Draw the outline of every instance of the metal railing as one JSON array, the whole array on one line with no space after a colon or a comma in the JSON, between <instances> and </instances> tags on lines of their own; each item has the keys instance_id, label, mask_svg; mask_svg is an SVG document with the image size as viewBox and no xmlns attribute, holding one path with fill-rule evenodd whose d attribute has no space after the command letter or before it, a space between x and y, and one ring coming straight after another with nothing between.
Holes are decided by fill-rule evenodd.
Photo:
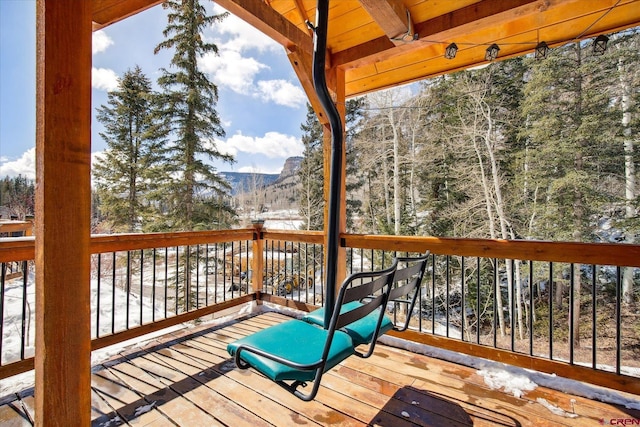
<instances>
[{"instance_id":1,"label":"metal railing","mask_svg":"<svg viewBox=\"0 0 640 427\"><path fill-rule=\"evenodd\" d=\"M416 331L546 359L640 377L640 360L637 355L640 344L640 327L635 303L624 303L622 291L625 278L634 282L636 289L640 283L640 268L601 265L535 261L520 261L478 257L468 257L432 254L420 289L419 300L412 317L411 326ZM348 272L372 268L383 268L394 255L414 256L419 254L350 248L348 252L351 260ZM397 307L389 306L390 315L402 317L406 314L396 312Z\"/></svg>"},{"instance_id":2,"label":"metal railing","mask_svg":"<svg viewBox=\"0 0 640 427\"><path fill-rule=\"evenodd\" d=\"M343 259L338 260L346 273L383 268L391 263L394 256L414 256L429 250L431 254L409 331L403 338L572 377L587 378L595 383L636 392L640 370L640 330L636 308L640 298L640 245L621 245L388 236L366 236L342 235ZM202 316L257 298L308 310L324 303L324 266L323 235L319 232L275 231L258 228L217 232L100 236L92 236L92 299L94 348ZM23 362L33 356L35 276L33 265L33 241L22 239L0 241L0 308L3 315L0 325L0 378L30 368ZM24 274L8 280L9 265L19 265ZM389 314L401 321L407 314L390 305ZM17 369L9 368L17 360Z\"/></svg>"},{"instance_id":3,"label":"metal railing","mask_svg":"<svg viewBox=\"0 0 640 427\"><path fill-rule=\"evenodd\" d=\"M189 312L249 293L252 289L248 277L249 273L248 264L250 249L250 240L219 243L155 248L93 254L92 259L92 307L96 307L93 319L93 338L115 333L162 319Z\"/></svg>"},{"instance_id":4,"label":"metal railing","mask_svg":"<svg viewBox=\"0 0 640 427\"><path fill-rule=\"evenodd\" d=\"M154 330L211 314L254 292L250 281L251 249L254 233L251 229L220 232L92 236L91 281L91 308L93 349L98 348ZM0 378L31 369L35 348L35 302L36 286L33 262L33 239L21 239L13 260L8 260L13 239L2 239L0 249L6 249L0 263L0 365Z\"/></svg>"}]
</instances>

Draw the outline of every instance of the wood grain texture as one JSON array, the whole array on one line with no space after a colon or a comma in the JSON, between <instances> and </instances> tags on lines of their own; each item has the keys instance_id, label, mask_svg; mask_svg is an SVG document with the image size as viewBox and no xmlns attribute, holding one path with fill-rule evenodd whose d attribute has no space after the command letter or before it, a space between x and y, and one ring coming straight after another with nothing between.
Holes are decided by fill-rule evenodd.
<instances>
[{"instance_id":1,"label":"wood grain texture","mask_svg":"<svg viewBox=\"0 0 640 427\"><path fill-rule=\"evenodd\" d=\"M36 350L35 359L36 381L36 421L38 425L89 425L91 412L90 385L91 320L90 315L90 211L91 189L90 163L91 157L91 64L92 59L91 24L91 3L72 0L38 0L37 5L37 65L36 194L35 262L38 273L36 277Z\"/></svg>"},{"instance_id":2,"label":"wood grain texture","mask_svg":"<svg viewBox=\"0 0 640 427\"><path fill-rule=\"evenodd\" d=\"M507 391L490 387L477 369L380 344L369 359L350 357L324 375L318 396L311 402L302 402L270 380L250 370L238 370L226 350L227 344L264 328L291 319L281 314L271 312L214 327L204 326L176 331L122 351L93 369L92 382L93 411L91 417L92 425L116 424L116 418L131 425L197 425L274 426L283 427L329 425L354 426L373 425L401 427L420 426L512 426L535 427L599 425L601 419L640 419L640 411L561 392L540 385L518 397ZM31 426L28 418L33 416L32 391L26 391L0 402L0 420ZM639 397L628 395L631 401Z\"/></svg>"}]
</instances>

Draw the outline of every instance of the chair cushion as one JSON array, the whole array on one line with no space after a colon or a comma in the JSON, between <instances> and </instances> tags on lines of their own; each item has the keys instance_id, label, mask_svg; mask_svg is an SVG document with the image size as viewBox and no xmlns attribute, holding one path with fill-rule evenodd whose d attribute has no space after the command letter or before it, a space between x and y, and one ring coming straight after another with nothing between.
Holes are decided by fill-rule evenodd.
<instances>
[{"instance_id":1,"label":"chair cushion","mask_svg":"<svg viewBox=\"0 0 640 427\"><path fill-rule=\"evenodd\" d=\"M327 331L320 327L300 320L294 319L267 328L229 344L227 350L233 357L237 349L242 344L256 348L290 361L302 364L311 364L320 361L327 337ZM253 367L274 381L290 380L309 381L315 379L315 370L305 371L290 367L244 350L241 354L241 358ZM336 331L334 335L324 371L330 369L354 353L354 346L351 338L344 332Z\"/></svg>"},{"instance_id":2,"label":"chair cushion","mask_svg":"<svg viewBox=\"0 0 640 427\"><path fill-rule=\"evenodd\" d=\"M354 346L370 343L372 341L379 314L379 309L373 311L366 316L340 329L347 333L353 341ZM315 325L323 326L324 320L325 308L323 307L304 315L302 320ZM394 325L390 318L385 315L382 320L380 328L380 334L383 334L393 329ZM341 314L350 311L362 305L359 301L353 301L341 306Z\"/></svg>"}]
</instances>

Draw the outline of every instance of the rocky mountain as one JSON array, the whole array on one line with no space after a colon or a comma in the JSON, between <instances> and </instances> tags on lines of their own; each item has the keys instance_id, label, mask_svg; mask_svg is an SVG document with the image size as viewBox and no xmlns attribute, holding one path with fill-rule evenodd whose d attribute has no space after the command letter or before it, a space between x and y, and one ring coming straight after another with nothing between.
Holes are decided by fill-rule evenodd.
<instances>
[{"instance_id":1,"label":"rocky mountain","mask_svg":"<svg viewBox=\"0 0 640 427\"><path fill-rule=\"evenodd\" d=\"M297 210L297 194L299 183L298 171L303 157L289 157L285 162L280 174L269 174L226 172L220 173L228 179L234 189L233 194L235 201L235 205L241 212L250 213L286 210Z\"/></svg>"},{"instance_id":2,"label":"rocky mountain","mask_svg":"<svg viewBox=\"0 0 640 427\"><path fill-rule=\"evenodd\" d=\"M268 186L280 178L281 174L265 174L257 173L235 172L221 172L220 174L229 182L232 188L231 193L234 196L244 192L248 192L254 189Z\"/></svg>"}]
</instances>

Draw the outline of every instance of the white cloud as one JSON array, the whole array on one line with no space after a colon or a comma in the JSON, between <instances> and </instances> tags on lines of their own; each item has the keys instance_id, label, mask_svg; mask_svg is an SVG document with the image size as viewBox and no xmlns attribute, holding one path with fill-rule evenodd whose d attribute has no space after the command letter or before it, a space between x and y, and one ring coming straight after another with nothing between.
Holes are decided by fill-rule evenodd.
<instances>
[{"instance_id":1,"label":"white cloud","mask_svg":"<svg viewBox=\"0 0 640 427\"><path fill-rule=\"evenodd\" d=\"M118 88L118 76L113 70L104 68L98 68L92 67L92 87L101 90L108 91L112 91Z\"/></svg>"},{"instance_id":2,"label":"white cloud","mask_svg":"<svg viewBox=\"0 0 640 427\"><path fill-rule=\"evenodd\" d=\"M30 179L35 179L35 146L25 152L20 158L14 161L4 161L4 158L0 166L0 177L6 177L4 176L15 177L21 175Z\"/></svg>"},{"instance_id":3,"label":"white cloud","mask_svg":"<svg viewBox=\"0 0 640 427\"><path fill-rule=\"evenodd\" d=\"M13 177L20 175L24 176L30 179L35 179L36 174L35 173L36 169L35 164L35 147L28 149L19 159L10 162L6 157L0 158L0 177L8 176ZM104 158L104 152L102 151L91 153L91 164L93 165L96 161L96 160Z\"/></svg>"},{"instance_id":4,"label":"white cloud","mask_svg":"<svg viewBox=\"0 0 640 427\"><path fill-rule=\"evenodd\" d=\"M208 54L199 61L203 71L212 74L212 79L217 85L228 88L237 93L253 97L264 101L294 108L304 106L306 99L304 92L297 86L286 80L280 79L257 81L258 75L263 71L271 68L256 58L259 55L247 56L246 52L250 50L256 50L258 54L267 53L270 57L279 52L284 57L284 49L277 43L241 19L233 15L229 15L226 19L213 25L210 32L213 36L204 37L218 46L218 55ZM224 9L216 5L213 10L215 14L223 13Z\"/></svg>"},{"instance_id":5,"label":"white cloud","mask_svg":"<svg viewBox=\"0 0 640 427\"><path fill-rule=\"evenodd\" d=\"M286 80L281 79L256 81L256 77L262 70L269 69L268 66L251 57L242 56L240 52L232 50L219 50L219 56L208 54L199 60L203 71L211 74L213 82L221 87L226 87L235 92L244 95L251 96L266 102L272 102L279 105L295 108L304 106L307 99L301 88Z\"/></svg>"},{"instance_id":6,"label":"white cloud","mask_svg":"<svg viewBox=\"0 0 640 427\"><path fill-rule=\"evenodd\" d=\"M261 154L271 158L284 158L301 155L303 151L303 146L301 140L293 136L282 134L278 132L268 132L262 137L255 137L243 135L240 131L225 141L221 140L216 140L216 145L219 150L226 153L235 154L242 152L254 154Z\"/></svg>"},{"instance_id":7,"label":"white cloud","mask_svg":"<svg viewBox=\"0 0 640 427\"><path fill-rule=\"evenodd\" d=\"M255 77L262 69L266 69L269 67L259 62L255 58L244 57L238 52L229 50L221 51L218 56L211 54L207 54L199 61L204 71L212 74L212 79L218 86L225 86L238 93L247 95L251 93Z\"/></svg>"},{"instance_id":8,"label":"white cloud","mask_svg":"<svg viewBox=\"0 0 640 427\"><path fill-rule=\"evenodd\" d=\"M263 101L272 101L279 105L281 105L295 108L304 106L307 100L306 96L300 87L294 85L288 81L280 79L281 80L267 80L258 82L259 96Z\"/></svg>"},{"instance_id":9,"label":"white cloud","mask_svg":"<svg viewBox=\"0 0 640 427\"><path fill-rule=\"evenodd\" d=\"M234 15L231 14L221 22L218 22L213 25L213 31L217 34L231 37L224 42L219 39L213 40L221 50L233 50L239 52L250 49L256 49L261 52L272 51L283 52L282 46L263 33ZM215 14L223 13L225 10L215 4L214 9Z\"/></svg>"},{"instance_id":10,"label":"white cloud","mask_svg":"<svg viewBox=\"0 0 640 427\"><path fill-rule=\"evenodd\" d=\"M92 50L93 54L105 51L109 46L113 44L113 40L108 36L104 30L100 30L93 33L92 38Z\"/></svg>"},{"instance_id":11,"label":"white cloud","mask_svg":"<svg viewBox=\"0 0 640 427\"><path fill-rule=\"evenodd\" d=\"M245 166L241 167L236 171L243 173L250 173L273 174L278 174L282 171L282 167L278 167L270 169L266 169L263 167L258 167L254 165L250 166Z\"/></svg>"}]
</instances>

